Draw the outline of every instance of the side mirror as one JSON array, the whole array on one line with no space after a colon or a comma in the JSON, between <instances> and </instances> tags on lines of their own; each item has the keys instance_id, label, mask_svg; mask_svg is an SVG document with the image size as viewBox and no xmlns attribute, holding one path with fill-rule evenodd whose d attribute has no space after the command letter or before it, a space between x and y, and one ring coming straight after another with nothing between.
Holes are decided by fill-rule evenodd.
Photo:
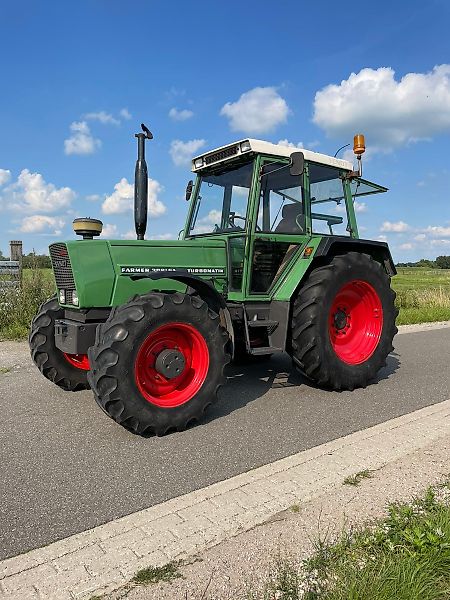
<instances>
[{"instance_id":1,"label":"side mirror","mask_svg":"<svg viewBox=\"0 0 450 600\"><path fill-rule=\"evenodd\" d=\"M192 195L193 186L193 182L194 181L190 180L187 185L186 188L185 197L186 201L189 201Z\"/></svg>"},{"instance_id":2,"label":"side mirror","mask_svg":"<svg viewBox=\"0 0 450 600\"><path fill-rule=\"evenodd\" d=\"M290 159L290 174L293 176L299 176L303 173L304 169L304 154L300 151L296 151L291 154Z\"/></svg>"}]
</instances>

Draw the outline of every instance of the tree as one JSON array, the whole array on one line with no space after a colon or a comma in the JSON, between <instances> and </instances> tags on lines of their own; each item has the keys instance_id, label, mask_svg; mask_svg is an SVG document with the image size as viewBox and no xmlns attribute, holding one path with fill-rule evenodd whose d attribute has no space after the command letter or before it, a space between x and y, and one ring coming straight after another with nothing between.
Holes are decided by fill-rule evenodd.
<instances>
[{"instance_id":1,"label":"tree","mask_svg":"<svg viewBox=\"0 0 450 600\"><path fill-rule=\"evenodd\" d=\"M23 268L36 268L40 269L45 268L51 268L51 263L49 255L39 255L31 252L28 254L23 256L22 263Z\"/></svg>"},{"instance_id":2,"label":"tree","mask_svg":"<svg viewBox=\"0 0 450 600\"><path fill-rule=\"evenodd\" d=\"M450 256L438 256L435 261L438 268L443 269L450 269Z\"/></svg>"}]
</instances>

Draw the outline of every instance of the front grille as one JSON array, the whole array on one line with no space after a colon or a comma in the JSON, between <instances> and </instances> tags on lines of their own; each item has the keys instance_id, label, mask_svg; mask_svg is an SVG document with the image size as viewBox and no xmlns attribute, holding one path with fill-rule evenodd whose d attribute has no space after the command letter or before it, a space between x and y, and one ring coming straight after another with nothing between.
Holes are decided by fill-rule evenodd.
<instances>
[{"instance_id":1,"label":"front grille","mask_svg":"<svg viewBox=\"0 0 450 600\"><path fill-rule=\"evenodd\" d=\"M76 289L70 260L65 243L55 243L50 246L50 255L56 283L58 289L72 290Z\"/></svg>"},{"instance_id":2,"label":"front grille","mask_svg":"<svg viewBox=\"0 0 450 600\"><path fill-rule=\"evenodd\" d=\"M214 153L205 156L205 162L207 166L215 162L228 158L237 154L239 149L238 144L233 146L229 147Z\"/></svg>"}]
</instances>

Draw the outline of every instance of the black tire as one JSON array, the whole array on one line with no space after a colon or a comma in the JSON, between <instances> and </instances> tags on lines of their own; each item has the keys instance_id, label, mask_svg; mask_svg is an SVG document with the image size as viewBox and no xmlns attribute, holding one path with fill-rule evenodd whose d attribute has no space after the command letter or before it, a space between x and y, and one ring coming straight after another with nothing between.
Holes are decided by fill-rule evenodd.
<instances>
[{"instance_id":1,"label":"black tire","mask_svg":"<svg viewBox=\"0 0 450 600\"><path fill-rule=\"evenodd\" d=\"M97 402L104 412L119 424L139 435L155 434L160 436L171 430L183 431L191 422L200 419L208 406L215 401L219 387L225 383L224 368L231 358L227 352L228 334L220 324L218 315L209 310L205 302L198 297L177 293L169 294L153 292L134 297L125 304L113 309L107 321L98 327L95 345L89 349L88 354L91 366L89 381ZM194 396L181 405L169 408L157 405L146 399L139 389L135 377L135 367L139 351L151 333L160 327L179 322L195 329L202 337L208 349L209 365L203 383Z\"/></svg>"},{"instance_id":2,"label":"black tire","mask_svg":"<svg viewBox=\"0 0 450 600\"><path fill-rule=\"evenodd\" d=\"M314 269L299 291L293 306L292 321L292 355L294 363L302 373L319 386L335 390L352 390L359 387L366 387L369 382L374 379L379 369L386 365L387 356L393 349L392 341L397 331L395 321L398 311L395 306L395 293L390 286L390 279L382 266L369 255L351 252L334 257L327 265ZM370 356L358 364L350 364L338 355L331 341L330 322L333 303L344 286L356 280L365 282L375 291L381 303L383 322L378 343Z\"/></svg>"},{"instance_id":3,"label":"black tire","mask_svg":"<svg viewBox=\"0 0 450 600\"><path fill-rule=\"evenodd\" d=\"M32 359L45 377L64 390L74 392L89 389L87 378L88 371L77 368L68 362L61 351L55 345L54 328L56 319L63 318L64 313L55 296L40 306L37 314L32 320L29 337L29 343Z\"/></svg>"}]
</instances>

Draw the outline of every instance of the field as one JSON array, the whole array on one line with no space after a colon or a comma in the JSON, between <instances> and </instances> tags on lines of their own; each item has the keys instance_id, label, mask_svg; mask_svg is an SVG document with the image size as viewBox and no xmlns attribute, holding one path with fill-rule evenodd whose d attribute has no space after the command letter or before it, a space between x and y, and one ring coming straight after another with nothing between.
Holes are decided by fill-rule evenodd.
<instances>
[{"instance_id":1,"label":"field","mask_svg":"<svg viewBox=\"0 0 450 600\"><path fill-rule=\"evenodd\" d=\"M397 294L396 302L400 312L396 323L403 324L450 320L450 270L419 268L398 268L398 275L391 280L393 287Z\"/></svg>"},{"instance_id":2,"label":"field","mask_svg":"<svg viewBox=\"0 0 450 600\"><path fill-rule=\"evenodd\" d=\"M419 268L399 268L397 276L393 278L392 284L397 294L396 302L399 309L398 324L405 324L446 320L450 320L450 270ZM54 292L54 284L51 269L24 269L22 290L0 290L0 339L26 339L28 332L29 324L39 305Z\"/></svg>"}]
</instances>

